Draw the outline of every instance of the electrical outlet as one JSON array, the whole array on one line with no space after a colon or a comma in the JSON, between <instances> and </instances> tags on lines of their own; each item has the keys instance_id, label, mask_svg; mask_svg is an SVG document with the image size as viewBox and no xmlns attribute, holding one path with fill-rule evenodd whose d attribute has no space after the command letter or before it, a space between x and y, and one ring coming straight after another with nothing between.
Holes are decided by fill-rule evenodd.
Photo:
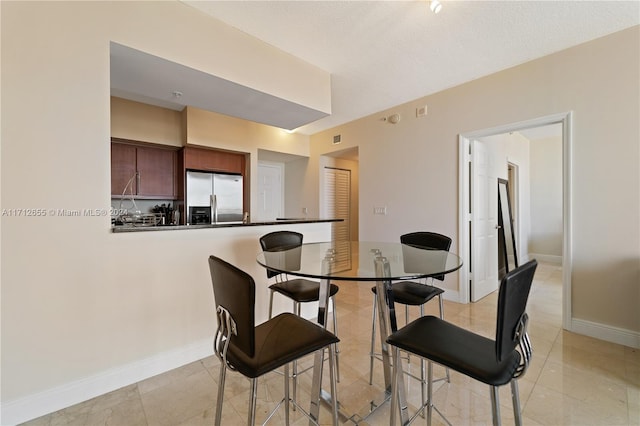
<instances>
[{"instance_id":1,"label":"electrical outlet","mask_svg":"<svg viewBox=\"0 0 640 426\"><path fill-rule=\"evenodd\" d=\"M308 213L308 209L305 207L302 208L302 213L305 215L309 214Z\"/></svg>"}]
</instances>

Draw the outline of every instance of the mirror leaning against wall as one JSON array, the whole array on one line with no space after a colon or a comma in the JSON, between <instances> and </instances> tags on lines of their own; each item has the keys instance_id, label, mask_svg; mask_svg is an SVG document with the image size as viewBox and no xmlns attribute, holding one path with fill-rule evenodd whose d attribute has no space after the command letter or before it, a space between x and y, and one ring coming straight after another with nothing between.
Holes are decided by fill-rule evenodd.
<instances>
[{"instance_id":1,"label":"mirror leaning against wall","mask_svg":"<svg viewBox=\"0 0 640 426\"><path fill-rule=\"evenodd\" d=\"M504 179L498 179L498 236L499 280L508 272L518 267L518 261L512 213L511 202L509 195L509 182Z\"/></svg>"}]
</instances>

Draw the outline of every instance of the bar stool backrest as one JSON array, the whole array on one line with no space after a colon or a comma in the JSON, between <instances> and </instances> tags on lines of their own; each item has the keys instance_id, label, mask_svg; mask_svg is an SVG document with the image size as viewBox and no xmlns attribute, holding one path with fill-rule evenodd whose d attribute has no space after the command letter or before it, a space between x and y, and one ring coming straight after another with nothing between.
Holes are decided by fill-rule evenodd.
<instances>
[{"instance_id":1,"label":"bar stool backrest","mask_svg":"<svg viewBox=\"0 0 640 426\"><path fill-rule=\"evenodd\" d=\"M449 251L452 241L450 237L438 233L425 231L419 231L401 235L400 240L402 244L404 244L422 248ZM442 281L444 280L444 274L435 276L432 278Z\"/></svg>"},{"instance_id":2,"label":"bar stool backrest","mask_svg":"<svg viewBox=\"0 0 640 426\"><path fill-rule=\"evenodd\" d=\"M234 346L251 358L255 355L255 282L251 276L238 268L215 256L209 256L209 263L216 307L222 307L227 310L235 321L237 331L237 335L231 336L229 345Z\"/></svg>"},{"instance_id":3,"label":"bar stool backrest","mask_svg":"<svg viewBox=\"0 0 640 426\"><path fill-rule=\"evenodd\" d=\"M496 335L496 356L498 361L503 360L512 353L520 342L520 339L526 335L526 325L527 317L525 311L528 298L533 280L534 273L537 267L537 261L534 259L510 272L504 276L499 290Z\"/></svg>"},{"instance_id":4,"label":"bar stool backrest","mask_svg":"<svg viewBox=\"0 0 640 426\"><path fill-rule=\"evenodd\" d=\"M263 235L260 239L260 243L263 251L271 251L277 249L290 249L296 247L302 246L303 242L303 234L292 231L276 231ZM266 271L268 279L280 274L279 272L268 269Z\"/></svg>"}]
</instances>

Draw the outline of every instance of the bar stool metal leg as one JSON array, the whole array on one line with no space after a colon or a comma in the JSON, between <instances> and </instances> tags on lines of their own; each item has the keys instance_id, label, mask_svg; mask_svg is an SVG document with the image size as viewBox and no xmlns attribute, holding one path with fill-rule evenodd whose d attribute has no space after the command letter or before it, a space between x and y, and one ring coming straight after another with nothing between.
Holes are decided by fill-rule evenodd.
<instances>
[{"instance_id":1,"label":"bar stool metal leg","mask_svg":"<svg viewBox=\"0 0 640 426\"><path fill-rule=\"evenodd\" d=\"M333 321L333 333L338 337L338 333L337 314L336 307L334 297L331 297L330 300L332 305ZM339 354L340 352L338 343L335 345L336 379L338 383L340 381L339 358Z\"/></svg>"},{"instance_id":2,"label":"bar stool metal leg","mask_svg":"<svg viewBox=\"0 0 640 426\"><path fill-rule=\"evenodd\" d=\"M433 409L433 398L432 400L433 394L433 365L430 361L428 364L428 389L427 396L428 400L427 404L427 426L431 426Z\"/></svg>"},{"instance_id":3,"label":"bar stool metal leg","mask_svg":"<svg viewBox=\"0 0 640 426\"><path fill-rule=\"evenodd\" d=\"M251 389L250 402L248 418L248 426L253 426L255 423L256 401L257 397L257 378L251 378Z\"/></svg>"},{"instance_id":4,"label":"bar stool metal leg","mask_svg":"<svg viewBox=\"0 0 640 426\"><path fill-rule=\"evenodd\" d=\"M332 415L333 425L338 425L338 417L339 412L338 408L337 385L337 371L338 367L337 360L337 345L331 345L329 348L329 363L330 369L331 391Z\"/></svg>"},{"instance_id":5,"label":"bar stool metal leg","mask_svg":"<svg viewBox=\"0 0 640 426\"><path fill-rule=\"evenodd\" d=\"M400 360L399 357L399 350L396 346L393 349L393 362L392 381L390 409L391 409L390 420L390 426L395 426L398 415L398 411L402 409L399 405L400 405L398 389L398 378L400 366L399 365Z\"/></svg>"},{"instance_id":6,"label":"bar stool metal leg","mask_svg":"<svg viewBox=\"0 0 640 426\"><path fill-rule=\"evenodd\" d=\"M499 388L496 386L490 386L491 400L492 408L493 426L500 426L501 422L500 416L499 397Z\"/></svg>"},{"instance_id":7,"label":"bar stool metal leg","mask_svg":"<svg viewBox=\"0 0 640 426\"><path fill-rule=\"evenodd\" d=\"M511 382L511 389L512 401L514 413L515 425L520 426L522 425L521 410L518 386L517 379L513 379Z\"/></svg>"},{"instance_id":8,"label":"bar stool metal leg","mask_svg":"<svg viewBox=\"0 0 640 426\"><path fill-rule=\"evenodd\" d=\"M438 295L439 307L439 315L440 319L444 320L443 315L444 310L443 301L442 294ZM446 378L446 382L450 384L450 372L448 367L445 368Z\"/></svg>"},{"instance_id":9,"label":"bar stool metal leg","mask_svg":"<svg viewBox=\"0 0 640 426\"><path fill-rule=\"evenodd\" d=\"M292 398L294 402L297 401L297 383L298 375L297 360L294 360L292 364L292 372L291 377L293 385L292 390ZM300 316L300 308L301 310L300 304L294 301L293 305L294 305L293 311L296 315ZM293 404L293 410L296 411L296 404ZM288 374L285 376L288 378Z\"/></svg>"},{"instance_id":10,"label":"bar stool metal leg","mask_svg":"<svg viewBox=\"0 0 640 426\"><path fill-rule=\"evenodd\" d=\"M374 298L373 302L372 319L372 330L370 342L370 362L369 381L369 385L372 385L373 373L373 369L374 359L376 358L375 349L375 340L376 326L377 304L377 297L374 293L373 299Z\"/></svg>"},{"instance_id":11,"label":"bar stool metal leg","mask_svg":"<svg viewBox=\"0 0 640 426\"><path fill-rule=\"evenodd\" d=\"M425 378L425 362L426 362L424 358L420 358L421 380L421 394L422 398L421 403L423 406L427 401L424 396L428 397L428 403L431 404L431 396L427 388L427 384ZM420 305L420 316L423 317L424 315L424 305ZM429 363L429 374L432 374L431 363ZM425 417L424 409L422 411L421 417ZM428 380L431 381L433 377L429 376Z\"/></svg>"},{"instance_id":12,"label":"bar stool metal leg","mask_svg":"<svg viewBox=\"0 0 640 426\"><path fill-rule=\"evenodd\" d=\"M226 365L223 360L221 362L220 371L218 383L218 391L216 409L215 426L221 426L221 418L223 402L224 391L226 375Z\"/></svg>"},{"instance_id":13,"label":"bar stool metal leg","mask_svg":"<svg viewBox=\"0 0 640 426\"><path fill-rule=\"evenodd\" d=\"M289 426L290 416L289 410L290 404L289 380L289 364L285 364L284 369L284 395L285 417L285 424ZM295 401L293 405L295 407Z\"/></svg>"},{"instance_id":14,"label":"bar stool metal leg","mask_svg":"<svg viewBox=\"0 0 640 426\"><path fill-rule=\"evenodd\" d=\"M272 318L273 304L274 291L272 290L270 290L269 308L268 315L268 319L270 319Z\"/></svg>"}]
</instances>

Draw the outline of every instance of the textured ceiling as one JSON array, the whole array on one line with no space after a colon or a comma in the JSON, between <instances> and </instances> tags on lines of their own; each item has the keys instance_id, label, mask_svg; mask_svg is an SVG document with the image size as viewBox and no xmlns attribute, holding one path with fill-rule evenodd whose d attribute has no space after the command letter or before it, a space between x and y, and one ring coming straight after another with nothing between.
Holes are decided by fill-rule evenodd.
<instances>
[{"instance_id":1,"label":"textured ceiling","mask_svg":"<svg viewBox=\"0 0 640 426\"><path fill-rule=\"evenodd\" d=\"M590 1L442 1L444 9L437 15L431 12L427 1L205 1L200 0L183 2L331 73L332 77L332 115L299 128L300 133L312 134L392 107L632 26L640 24L640 2Z\"/></svg>"}]
</instances>

